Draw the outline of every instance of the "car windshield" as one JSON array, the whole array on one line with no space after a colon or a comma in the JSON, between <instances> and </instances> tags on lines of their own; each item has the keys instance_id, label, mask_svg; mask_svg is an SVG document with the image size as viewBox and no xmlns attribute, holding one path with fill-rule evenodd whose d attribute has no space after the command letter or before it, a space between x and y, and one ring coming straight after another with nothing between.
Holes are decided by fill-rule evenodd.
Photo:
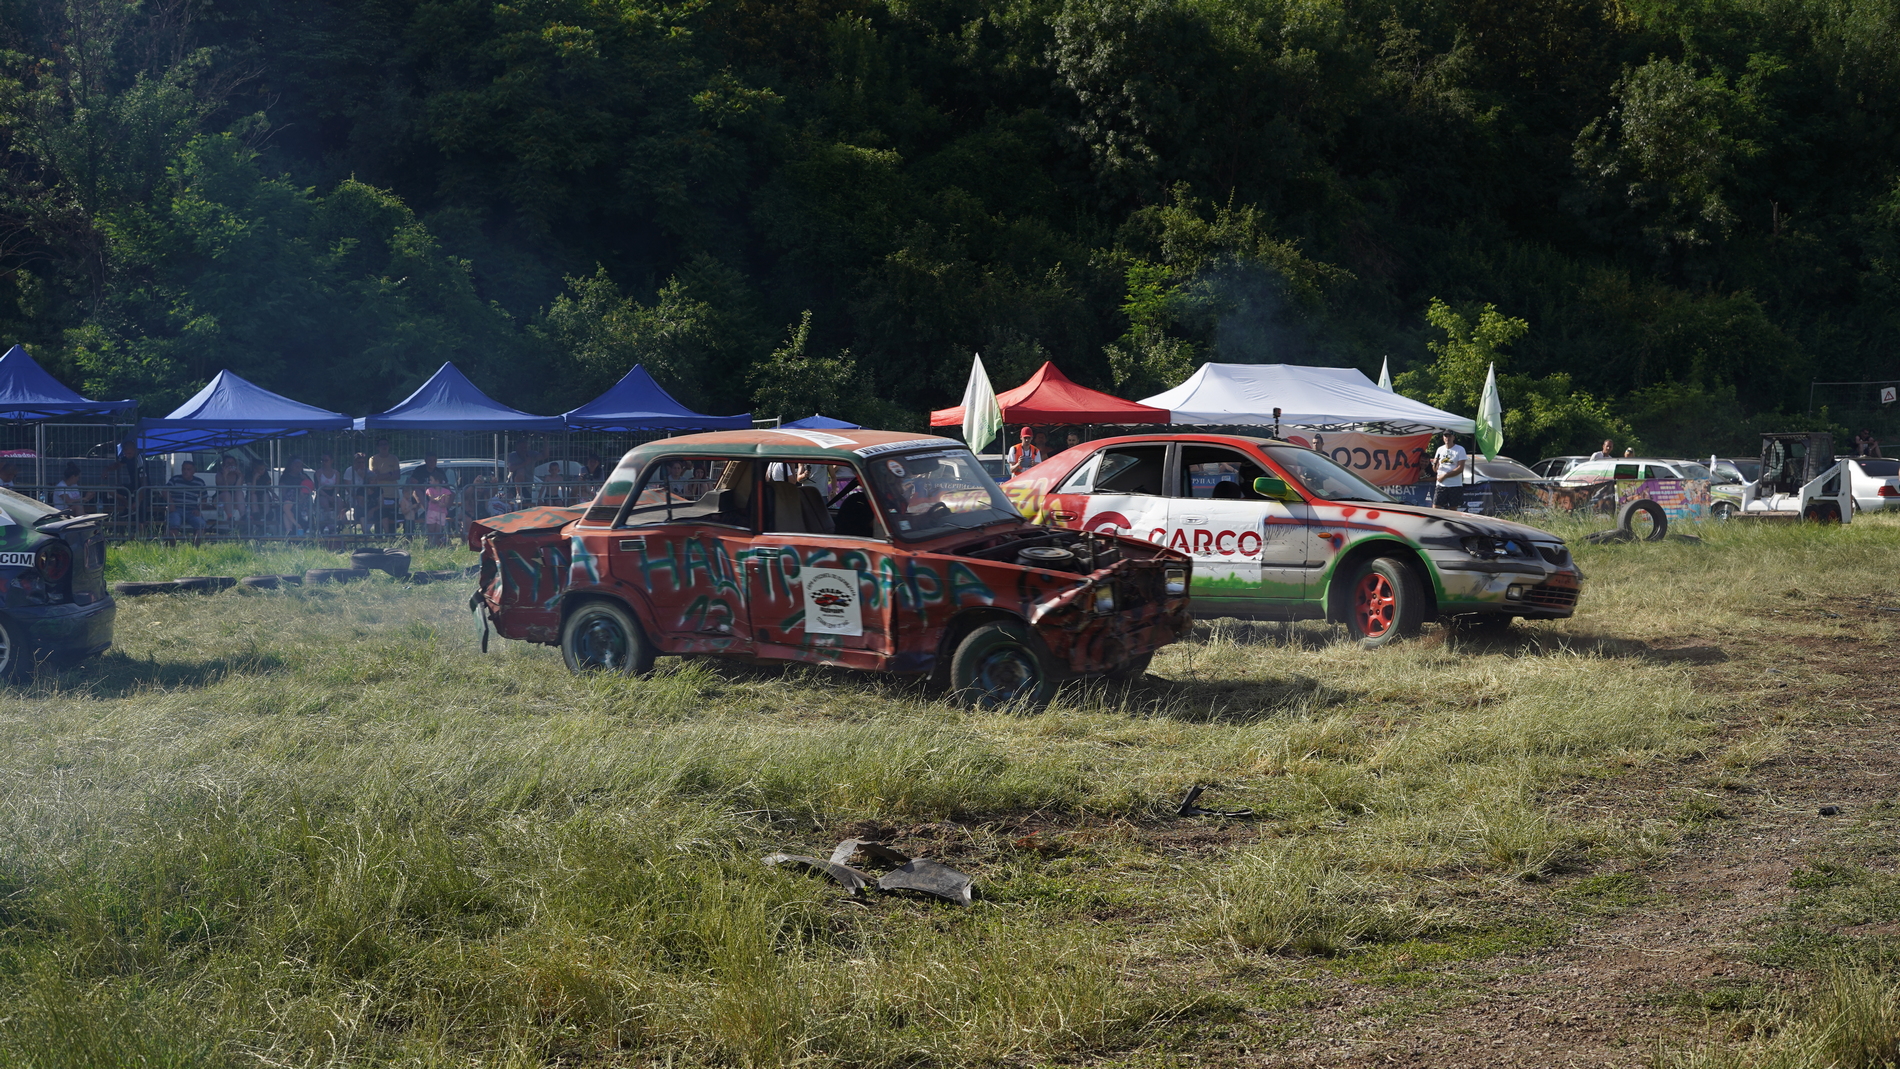
<instances>
[{"instance_id":1,"label":"car windshield","mask_svg":"<svg viewBox=\"0 0 1900 1069\"><path fill-rule=\"evenodd\" d=\"M1264 446L1264 453L1303 486L1310 493L1325 500L1338 501L1391 502L1391 498L1365 480L1321 453L1291 446Z\"/></svg>"},{"instance_id":2,"label":"car windshield","mask_svg":"<svg viewBox=\"0 0 1900 1069\"><path fill-rule=\"evenodd\" d=\"M1694 480L1713 480L1714 476L1708 468L1700 463L1680 461L1671 461L1672 466L1676 468L1680 478Z\"/></svg>"},{"instance_id":3,"label":"car windshield","mask_svg":"<svg viewBox=\"0 0 1900 1069\"><path fill-rule=\"evenodd\" d=\"M951 448L870 458L864 463L889 530L900 540L920 540L953 530L974 528L1004 521L1020 521L1022 517L995 482L967 449Z\"/></svg>"},{"instance_id":4,"label":"car windshield","mask_svg":"<svg viewBox=\"0 0 1900 1069\"><path fill-rule=\"evenodd\" d=\"M1900 476L1900 459L1862 459L1853 462L1859 466L1863 473L1870 477L1885 478Z\"/></svg>"}]
</instances>

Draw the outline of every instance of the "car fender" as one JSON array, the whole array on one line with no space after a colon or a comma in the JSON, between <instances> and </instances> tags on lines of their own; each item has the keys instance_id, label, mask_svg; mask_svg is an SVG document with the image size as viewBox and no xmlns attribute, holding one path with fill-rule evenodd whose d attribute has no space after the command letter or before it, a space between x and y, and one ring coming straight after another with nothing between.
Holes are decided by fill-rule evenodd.
<instances>
[{"instance_id":1,"label":"car fender","mask_svg":"<svg viewBox=\"0 0 1900 1069\"><path fill-rule=\"evenodd\" d=\"M1426 620L1435 619L1438 604L1444 595L1442 582L1427 557L1414 546L1395 538L1381 536L1363 539L1350 544L1336 556L1324 573L1326 619L1331 622L1345 621L1347 608L1344 600L1348 595L1345 584L1336 581L1343 575L1348 577L1366 560L1382 556L1397 559L1413 570L1433 598L1426 610Z\"/></svg>"}]
</instances>

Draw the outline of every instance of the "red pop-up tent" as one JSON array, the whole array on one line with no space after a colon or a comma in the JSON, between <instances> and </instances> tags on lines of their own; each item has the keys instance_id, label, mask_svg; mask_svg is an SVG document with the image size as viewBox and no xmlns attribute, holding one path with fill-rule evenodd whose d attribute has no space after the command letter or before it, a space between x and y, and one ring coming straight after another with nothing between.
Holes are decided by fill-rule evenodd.
<instances>
[{"instance_id":1,"label":"red pop-up tent","mask_svg":"<svg viewBox=\"0 0 1900 1069\"><path fill-rule=\"evenodd\" d=\"M1052 362L1045 362L1024 384L996 395L1005 424L1063 424L1068 423L1167 424L1171 417L1170 411L1117 398L1109 394L1080 386L1063 375ZM955 407L931 412L931 426L960 426L963 421L963 407Z\"/></svg>"}]
</instances>

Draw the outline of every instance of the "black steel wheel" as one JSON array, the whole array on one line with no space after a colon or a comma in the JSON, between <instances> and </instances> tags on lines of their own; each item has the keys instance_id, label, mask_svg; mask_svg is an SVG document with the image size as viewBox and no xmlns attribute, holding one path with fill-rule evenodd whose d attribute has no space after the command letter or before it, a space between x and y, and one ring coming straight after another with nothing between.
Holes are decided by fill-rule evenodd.
<instances>
[{"instance_id":1,"label":"black steel wheel","mask_svg":"<svg viewBox=\"0 0 1900 1069\"><path fill-rule=\"evenodd\" d=\"M1058 685L1056 669L1042 642L1024 625L1011 621L981 625L969 633L958 646L951 661L952 690L964 703L988 709L1017 702L1032 708L1043 708L1053 697Z\"/></svg>"},{"instance_id":2,"label":"black steel wheel","mask_svg":"<svg viewBox=\"0 0 1900 1069\"><path fill-rule=\"evenodd\" d=\"M617 602L595 600L584 603L569 614L562 627L561 647L565 663L572 672L604 671L643 677L652 670L656 653L629 610Z\"/></svg>"}]
</instances>

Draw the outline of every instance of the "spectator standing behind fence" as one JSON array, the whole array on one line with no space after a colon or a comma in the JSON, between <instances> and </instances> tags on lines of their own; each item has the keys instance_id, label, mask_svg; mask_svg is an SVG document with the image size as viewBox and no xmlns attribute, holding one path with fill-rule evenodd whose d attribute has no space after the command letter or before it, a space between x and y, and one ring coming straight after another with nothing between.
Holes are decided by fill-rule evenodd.
<instances>
[{"instance_id":1,"label":"spectator standing behind fence","mask_svg":"<svg viewBox=\"0 0 1900 1069\"><path fill-rule=\"evenodd\" d=\"M118 489L120 514L128 520L137 518L142 512L141 491L145 484L145 473L142 455L135 438L129 437L120 442L112 463L107 472L105 481Z\"/></svg>"},{"instance_id":2,"label":"spectator standing behind fence","mask_svg":"<svg viewBox=\"0 0 1900 1069\"><path fill-rule=\"evenodd\" d=\"M409 525L413 522L416 526L426 528L426 486L437 480L447 483L446 473L439 467L438 456L434 451L427 451L423 463L411 471L405 481L407 488L404 494L405 534L415 533Z\"/></svg>"},{"instance_id":3,"label":"spectator standing behind fence","mask_svg":"<svg viewBox=\"0 0 1900 1069\"><path fill-rule=\"evenodd\" d=\"M437 546L446 545L445 535L450 504L455 496L447 484L446 474L437 469L429 477L429 481L422 492L424 499L424 525L431 545Z\"/></svg>"},{"instance_id":4,"label":"spectator standing behind fence","mask_svg":"<svg viewBox=\"0 0 1900 1069\"><path fill-rule=\"evenodd\" d=\"M355 456L357 473L367 486L365 493L366 508L359 510L358 524L365 533L395 534L399 491L396 485L400 474L400 460L389 451L389 439L379 437L376 441L376 452L369 456L359 453Z\"/></svg>"},{"instance_id":5,"label":"spectator standing behind fence","mask_svg":"<svg viewBox=\"0 0 1900 1069\"><path fill-rule=\"evenodd\" d=\"M588 452L583 459L579 481L585 484L588 491L587 496L591 499L604 484L610 472L599 455Z\"/></svg>"},{"instance_id":6,"label":"spectator standing behind fence","mask_svg":"<svg viewBox=\"0 0 1900 1069\"><path fill-rule=\"evenodd\" d=\"M195 536L204 531L204 518L202 512L203 484L196 474L194 461L184 460L178 473L167 481L167 487L188 487L192 489L172 489L167 491L166 527L168 535L175 536L188 530Z\"/></svg>"},{"instance_id":7,"label":"spectator standing behind fence","mask_svg":"<svg viewBox=\"0 0 1900 1069\"><path fill-rule=\"evenodd\" d=\"M535 483L536 470L547 456L538 439L531 437L525 439L507 454L505 462L509 481L520 485L531 486Z\"/></svg>"},{"instance_id":8,"label":"spectator standing behind fence","mask_svg":"<svg viewBox=\"0 0 1900 1069\"><path fill-rule=\"evenodd\" d=\"M220 459L214 482L217 489L212 498L213 506L210 514L205 516L207 530L214 534L227 533L234 528L240 515L243 475L235 456L225 455Z\"/></svg>"},{"instance_id":9,"label":"spectator standing behind fence","mask_svg":"<svg viewBox=\"0 0 1900 1069\"><path fill-rule=\"evenodd\" d=\"M305 535L311 527L312 499L315 484L311 474L304 466L301 456L292 456L278 479L278 494L280 499L283 525L286 536L295 537Z\"/></svg>"},{"instance_id":10,"label":"spectator standing behind fence","mask_svg":"<svg viewBox=\"0 0 1900 1069\"><path fill-rule=\"evenodd\" d=\"M489 470L479 470L471 483L461 489L458 502L459 522L464 524L486 517L486 504L495 479Z\"/></svg>"},{"instance_id":11,"label":"spectator standing behind fence","mask_svg":"<svg viewBox=\"0 0 1900 1069\"><path fill-rule=\"evenodd\" d=\"M14 486L18 478L16 465L10 461L2 461L0 465L0 485L9 488Z\"/></svg>"},{"instance_id":12,"label":"spectator standing behind fence","mask_svg":"<svg viewBox=\"0 0 1900 1069\"><path fill-rule=\"evenodd\" d=\"M318 533L328 535L336 533L340 502L337 488L341 481L341 472L336 469L331 454L322 454L313 477L315 491L314 510L314 522Z\"/></svg>"},{"instance_id":13,"label":"spectator standing behind fence","mask_svg":"<svg viewBox=\"0 0 1900 1069\"><path fill-rule=\"evenodd\" d=\"M79 489L81 473L78 463L68 461L52 495L52 504L54 508L63 510L73 515L78 515L86 502L94 496Z\"/></svg>"},{"instance_id":14,"label":"spectator standing behind fence","mask_svg":"<svg viewBox=\"0 0 1900 1069\"><path fill-rule=\"evenodd\" d=\"M268 463L262 459L253 459L247 467L245 482L249 488L247 492L246 533L254 536L267 534L277 518L275 504L274 483Z\"/></svg>"},{"instance_id":15,"label":"spectator standing behind fence","mask_svg":"<svg viewBox=\"0 0 1900 1069\"><path fill-rule=\"evenodd\" d=\"M547 506L560 507L568 504L566 488L562 484L564 478L560 462L551 462L547 465L544 475L540 481L539 498L540 503Z\"/></svg>"}]
</instances>

